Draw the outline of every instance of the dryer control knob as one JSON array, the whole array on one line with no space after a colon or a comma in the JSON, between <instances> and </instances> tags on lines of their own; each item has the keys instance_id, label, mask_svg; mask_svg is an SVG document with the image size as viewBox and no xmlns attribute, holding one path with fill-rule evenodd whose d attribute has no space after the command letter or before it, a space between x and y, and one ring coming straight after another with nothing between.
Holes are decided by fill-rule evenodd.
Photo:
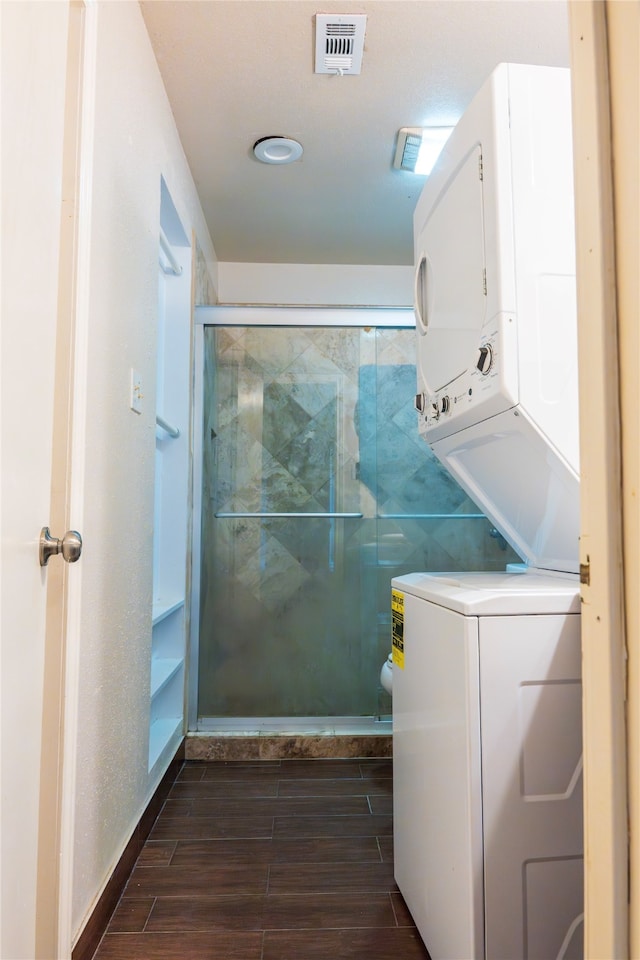
<instances>
[{"instance_id":1,"label":"dryer control knob","mask_svg":"<svg viewBox=\"0 0 640 960\"><path fill-rule=\"evenodd\" d=\"M491 347L489 345L485 345L479 348L479 355L476 366L482 375L488 374L492 366L493 360L493 355Z\"/></svg>"},{"instance_id":2,"label":"dryer control knob","mask_svg":"<svg viewBox=\"0 0 640 960\"><path fill-rule=\"evenodd\" d=\"M450 399L447 395L441 399L441 413L448 413L450 409Z\"/></svg>"}]
</instances>

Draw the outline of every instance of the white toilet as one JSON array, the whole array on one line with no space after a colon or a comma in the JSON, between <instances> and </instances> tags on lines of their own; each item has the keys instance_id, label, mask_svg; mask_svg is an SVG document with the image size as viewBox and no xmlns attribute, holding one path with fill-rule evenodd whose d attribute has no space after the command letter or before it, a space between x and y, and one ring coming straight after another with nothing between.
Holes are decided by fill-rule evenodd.
<instances>
[{"instance_id":1,"label":"white toilet","mask_svg":"<svg viewBox=\"0 0 640 960\"><path fill-rule=\"evenodd\" d=\"M380 674L380 681L382 686L386 692L392 695L392 682L393 678L392 663L392 653L389 653L387 660L383 664Z\"/></svg>"}]
</instances>

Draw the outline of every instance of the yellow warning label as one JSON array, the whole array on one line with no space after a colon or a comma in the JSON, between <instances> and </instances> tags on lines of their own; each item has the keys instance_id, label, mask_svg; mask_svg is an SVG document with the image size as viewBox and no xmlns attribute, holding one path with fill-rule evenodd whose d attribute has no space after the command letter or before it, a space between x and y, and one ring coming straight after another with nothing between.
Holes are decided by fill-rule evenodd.
<instances>
[{"instance_id":1,"label":"yellow warning label","mask_svg":"<svg viewBox=\"0 0 640 960\"><path fill-rule=\"evenodd\" d=\"M404 594L396 590L392 589L392 655L393 663L397 665L400 669L404 669Z\"/></svg>"}]
</instances>

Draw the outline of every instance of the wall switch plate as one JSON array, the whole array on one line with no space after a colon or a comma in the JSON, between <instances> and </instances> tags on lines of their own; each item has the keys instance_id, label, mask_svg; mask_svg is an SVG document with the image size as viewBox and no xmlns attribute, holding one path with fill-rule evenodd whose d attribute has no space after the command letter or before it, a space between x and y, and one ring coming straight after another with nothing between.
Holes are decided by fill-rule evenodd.
<instances>
[{"instance_id":1,"label":"wall switch plate","mask_svg":"<svg viewBox=\"0 0 640 960\"><path fill-rule=\"evenodd\" d=\"M130 406L131 410L138 414L142 414L142 402L143 398L141 377L138 371L131 369L130 402Z\"/></svg>"}]
</instances>

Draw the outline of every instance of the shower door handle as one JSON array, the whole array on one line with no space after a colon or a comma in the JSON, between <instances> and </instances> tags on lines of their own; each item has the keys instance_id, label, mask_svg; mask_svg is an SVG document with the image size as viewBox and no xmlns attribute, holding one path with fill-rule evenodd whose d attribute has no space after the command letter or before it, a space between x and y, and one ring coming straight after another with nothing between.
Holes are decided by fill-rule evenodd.
<instances>
[{"instance_id":1,"label":"shower door handle","mask_svg":"<svg viewBox=\"0 0 640 960\"><path fill-rule=\"evenodd\" d=\"M82 550L82 537L77 531L71 530L66 532L62 539L58 539L51 536L50 531L48 527L43 527L40 534L39 545L39 558L40 566L46 566L51 556L62 554L63 559L68 563L74 563L80 558Z\"/></svg>"},{"instance_id":2,"label":"shower door handle","mask_svg":"<svg viewBox=\"0 0 640 960\"><path fill-rule=\"evenodd\" d=\"M337 519L362 519L364 514L355 512L249 512L218 512L213 515L217 519L226 519L235 518L239 519L252 518L276 519L281 518L303 518L316 519L320 518Z\"/></svg>"}]
</instances>

